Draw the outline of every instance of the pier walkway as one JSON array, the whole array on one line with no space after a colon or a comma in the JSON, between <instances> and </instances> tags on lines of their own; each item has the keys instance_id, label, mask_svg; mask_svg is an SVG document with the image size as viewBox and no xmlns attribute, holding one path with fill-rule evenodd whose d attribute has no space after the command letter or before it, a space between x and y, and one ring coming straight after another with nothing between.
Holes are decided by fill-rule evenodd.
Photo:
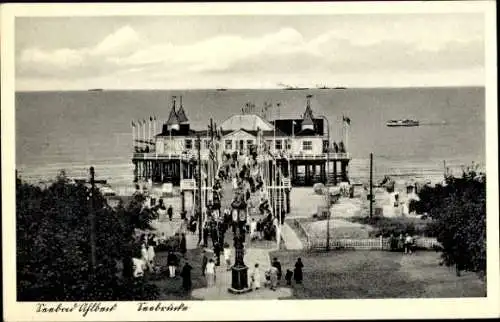
<instances>
[{"instance_id":1,"label":"pier walkway","mask_svg":"<svg viewBox=\"0 0 500 322\"><path fill-rule=\"evenodd\" d=\"M265 271L270 268L271 262L269 252L275 249L277 243L266 241L260 241L248 242L249 236L247 235L247 241L245 244L245 252L244 261L248 268L248 276L250 277L256 263L258 262L261 281L261 289L246 293L237 295L229 292L228 289L231 285L232 273L230 269L225 262L222 254L221 257L220 266L216 267L216 281L215 286L210 288L206 287L193 290L191 294L195 299L214 300L255 299L274 299L290 297L292 294L291 288L278 287L276 291L264 287L265 281ZM222 185L222 192L221 209L229 208L234 194L232 186L230 182L224 182ZM229 228L225 235L225 240L231 247L232 252L231 257L232 265L234 261L233 233ZM188 240L188 247L190 243Z\"/></svg>"}]
</instances>

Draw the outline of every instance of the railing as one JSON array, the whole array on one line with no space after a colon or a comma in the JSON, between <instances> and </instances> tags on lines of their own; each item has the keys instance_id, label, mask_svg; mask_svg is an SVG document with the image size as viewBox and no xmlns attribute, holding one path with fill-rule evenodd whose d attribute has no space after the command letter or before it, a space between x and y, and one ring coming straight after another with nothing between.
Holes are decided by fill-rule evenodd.
<instances>
[{"instance_id":1,"label":"railing","mask_svg":"<svg viewBox=\"0 0 500 322\"><path fill-rule=\"evenodd\" d=\"M134 153L133 156L134 159L156 159L154 160L163 159L181 159L187 161L194 158L197 159L197 156L196 151L190 151L186 153L157 153L153 152L145 153ZM208 159L209 155L209 151L201 151L200 155L203 160Z\"/></svg>"},{"instance_id":2,"label":"railing","mask_svg":"<svg viewBox=\"0 0 500 322\"><path fill-rule=\"evenodd\" d=\"M390 243L389 238L385 238L379 237L380 238L356 239L334 239L330 240L330 248L335 249L335 248L340 249L369 250L390 250ZM441 247L441 245L435 238L421 237L417 237L414 242L415 247L423 249L432 249ZM314 238L308 237L309 242L308 245L310 250L326 249L326 238L312 237Z\"/></svg>"},{"instance_id":3,"label":"railing","mask_svg":"<svg viewBox=\"0 0 500 322\"><path fill-rule=\"evenodd\" d=\"M379 238L353 239L348 239L344 238L338 239L330 239L330 249L343 249L366 250L390 250L390 238L377 237ZM307 243L304 248L308 250L321 250L326 249L326 235L325 238L317 236L311 236L299 221L294 219L293 224L306 238ZM414 239L414 246L421 249L431 249L440 248L441 245L436 238L422 237L418 237Z\"/></svg>"},{"instance_id":4,"label":"railing","mask_svg":"<svg viewBox=\"0 0 500 322\"><path fill-rule=\"evenodd\" d=\"M287 159L287 158L292 160L295 159L319 160L325 160L329 158L330 160L341 159L350 159L350 154L348 153L329 153L328 157L327 158L327 153L309 154L303 153L298 153L292 154L284 152L285 153L278 153L274 154L274 157L278 159L282 158ZM271 160L273 156L267 156L266 160Z\"/></svg>"}]
</instances>

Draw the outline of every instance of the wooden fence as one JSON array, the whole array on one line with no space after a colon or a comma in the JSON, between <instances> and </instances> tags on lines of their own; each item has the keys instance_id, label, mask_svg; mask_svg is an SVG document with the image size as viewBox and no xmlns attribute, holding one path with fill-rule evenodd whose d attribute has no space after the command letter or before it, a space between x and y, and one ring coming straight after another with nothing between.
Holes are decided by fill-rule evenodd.
<instances>
[{"instance_id":1,"label":"wooden fence","mask_svg":"<svg viewBox=\"0 0 500 322\"><path fill-rule=\"evenodd\" d=\"M355 239L330 239L330 249L343 249L366 250L390 250L390 245L389 238L384 238L381 236L377 238ZM305 249L313 251L314 250L319 250L326 249L326 237L310 236L299 221L294 220L293 223L297 230L305 236L302 240ZM442 247L436 238L422 237L418 237L414 239L414 246L420 249L434 249Z\"/></svg>"}]
</instances>

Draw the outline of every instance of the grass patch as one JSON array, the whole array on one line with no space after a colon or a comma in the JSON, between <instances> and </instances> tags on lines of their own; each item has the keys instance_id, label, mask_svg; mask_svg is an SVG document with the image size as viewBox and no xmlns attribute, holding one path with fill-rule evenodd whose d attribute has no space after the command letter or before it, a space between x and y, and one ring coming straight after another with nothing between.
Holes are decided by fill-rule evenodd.
<instances>
[{"instance_id":1,"label":"grass patch","mask_svg":"<svg viewBox=\"0 0 500 322\"><path fill-rule=\"evenodd\" d=\"M297 258L301 257L304 267L304 279L303 284L293 284L293 296L289 299L353 299L443 297L470 297L485 296L485 287L474 274L466 277L456 277L453 270L438 265L439 259L438 253L432 252L424 252L411 255L378 251L343 251L312 253L301 251L288 252L276 251L271 253L271 257L277 257L280 261L284 270L293 268Z\"/></svg>"},{"instance_id":2,"label":"grass patch","mask_svg":"<svg viewBox=\"0 0 500 322\"><path fill-rule=\"evenodd\" d=\"M376 237L381 235L384 237L388 237L392 234L396 236L407 233L411 235L415 235L427 237L435 237L435 235L431 219L425 219L406 217L379 217L357 216L355 217L345 218L352 222L368 225L374 228L374 230L370 232L370 237Z\"/></svg>"}]
</instances>

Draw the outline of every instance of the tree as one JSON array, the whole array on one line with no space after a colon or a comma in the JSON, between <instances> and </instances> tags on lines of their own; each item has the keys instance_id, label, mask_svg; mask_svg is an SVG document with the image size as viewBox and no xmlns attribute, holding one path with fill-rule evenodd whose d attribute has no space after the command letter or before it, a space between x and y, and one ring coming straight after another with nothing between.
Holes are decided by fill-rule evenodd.
<instances>
[{"instance_id":1,"label":"tree","mask_svg":"<svg viewBox=\"0 0 500 322\"><path fill-rule=\"evenodd\" d=\"M478 174L472 170L463 171L462 177L456 177L448 176L443 185L438 185L434 187L424 186L419 192L420 201L415 203L415 209L420 213L426 213L433 219L432 228L438 240L443 247L442 254L443 263L448 266L455 265L457 273L460 276L460 271L465 270L477 272L483 277L486 269L486 178L484 174Z\"/></svg>"},{"instance_id":2,"label":"tree","mask_svg":"<svg viewBox=\"0 0 500 322\"><path fill-rule=\"evenodd\" d=\"M144 282L130 279L122 279L118 277L117 263L131 254L131 239L134 226L140 226L147 221L147 216L138 214L130 222L126 219L127 212L115 211L108 207L105 200L97 190L94 199L97 268L95 276L91 275L90 256L90 233L89 216L91 209L89 189L82 184L71 184L62 173L49 188L44 189L16 180L16 194L17 284L17 297L19 301L68 301L101 300L132 300L155 299L157 292L156 288ZM130 211L136 211L135 205L126 208Z\"/></svg>"}]
</instances>

